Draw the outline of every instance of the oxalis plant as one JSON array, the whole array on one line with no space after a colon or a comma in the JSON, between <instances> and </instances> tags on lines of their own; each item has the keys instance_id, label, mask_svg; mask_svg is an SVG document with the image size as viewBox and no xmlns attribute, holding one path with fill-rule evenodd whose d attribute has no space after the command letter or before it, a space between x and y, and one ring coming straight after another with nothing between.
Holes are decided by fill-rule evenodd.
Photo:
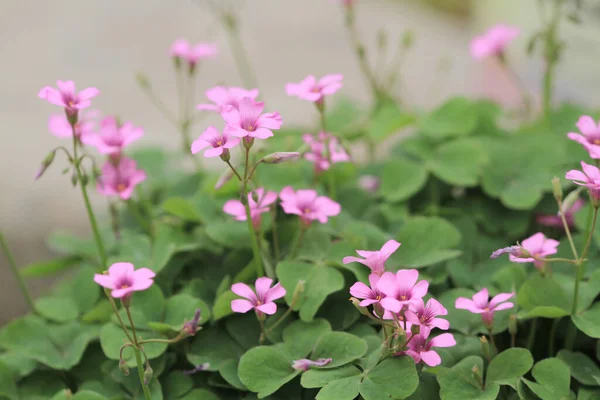
<instances>
[{"instance_id":1,"label":"oxalis plant","mask_svg":"<svg viewBox=\"0 0 600 400\"><path fill-rule=\"evenodd\" d=\"M57 81L57 87L44 87L38 95L62 111L50 117L49 131L65 141L44 159L36 180L59 158L82 196L92 233L91 240L59 231L50 237L49 246L61 257L19 268L2 234L0 244L31 311L0 329L0 398L23 400L54 399L308 400L463 399L600 399L600 301L600 261L597 216L600 205L600 126L597 111L570 104L555 106L553 89L562 48L559 25L578 18L580 3L560 0L540 2L542 26L530 41L529 53L540 50L546 65L541 89L541 110L535 109L534 98L512 69L505 49L519 34L518 28L499 24L471 42L472 58L500 65L523 96L518 110L504 110L492 101L455 97L428 112L416 111L406 96L398 96L402 63L416 43L411 33L404 33L390 59L391 41L382 29L374 58L360 35L360 9L369 5L346 0L340 4L350 39L373 100L368 109L343 98L343 74L309 77L280 87L289 95L313 104L314 124L288 128L271 104L263 102L239 34L240 19L228 2L206 2L229 34L245 87L214 86L197 105L192 87L204 63L219 55L216 46L177 40L170 49L178 97L176 108L163 102L146 75L138 74L140 87L181 137L184 157L195 169L187 173L182 156L154 148L132 150L129 145L143 138L144 130L132 122L90 110L98 88L77 91L73 81ZM48 294L34 301L28 291L26 280L60 273L67 272ZM381 158L375 157L383 141L405 127L407 134ZM369 163L359 163L351 156L357 146L369 149ZM206 126L203 117L215 114L223 119L217 126ZM202 157L218 159L216 170L203 167ZM106 207L91 201L91 197L106 197Z\"/></svg>"}]
</instances>

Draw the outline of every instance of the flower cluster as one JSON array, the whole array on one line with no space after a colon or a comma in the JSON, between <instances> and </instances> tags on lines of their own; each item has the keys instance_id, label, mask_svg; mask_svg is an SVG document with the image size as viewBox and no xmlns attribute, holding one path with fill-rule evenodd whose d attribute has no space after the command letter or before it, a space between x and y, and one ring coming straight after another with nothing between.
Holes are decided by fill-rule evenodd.
<instances>
[{"instance_id":1,"label":"flower cluster","mask_svg":"<svg viewBox=\"0 0 600 400\"><path fill-rule=\"evenodd\" d=\"M303 137L303 142L309 146L309 151L304 153L304 158L314 164L315 173L319 173L328 170L333 163L345 162L350 161L350 156L340 144L338 139L334 136L325 132L321 132L317 135L305 134Z\"/></svg>"},{"instance_id":2,"label":"flower cluster","mask_svg":"<svg viewBox=\"0 0 600 400\"><path fill-rule=\"evenodd\" d=\"M476 59L482 59L491 56L498 56L502 57L505 48L509 42L516 38L519 34L519 29L515 27L504 25L497 25L487 30L483 35L475 37L471 42L470 48L472 57Z\"/></svg>"},{"instance_id":3,"label":"flower cluster","mask_svg":"<svg viewBox=\"0 0 600 400\"><path fill-rule=\"evenodd\" d=\"M438 317L447 315L447 310L436 300L432 298L426 302L422 299L427 295L429 284L426 280L419 281L419 272L415 269L399 270L395 273L385 271L385 262L402 245L393 239L384 244L379 251L356 250L362 258L351 256L343 258L343 263L358 262L364 264L372 271L369 277L369 286L361 282L355 283L349 290L354 299L362 299L357 305L363 309L363 313L371 314L365 307L372 307L372 318L379 319L383 325L392 320L395 332L393 337L385 338L390 346L388 350L395 355L409 355L418 363L422 361L429 366L435 366L441 363L440 356L431 348L436 347L450 347L456 344L452 334L446 333L436 336L430 336L434 328L448 330L450 326L448 321Z\"/></svg>"}]
</instances>

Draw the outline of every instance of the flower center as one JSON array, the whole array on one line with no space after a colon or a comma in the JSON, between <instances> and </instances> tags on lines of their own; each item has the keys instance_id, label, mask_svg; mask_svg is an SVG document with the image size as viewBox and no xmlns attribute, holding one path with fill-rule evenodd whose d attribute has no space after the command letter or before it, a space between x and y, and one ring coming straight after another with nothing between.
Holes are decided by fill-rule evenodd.
<instances>
[{"instance_id":1,"label":"flower center","mask_svg":"<svg viewBox=\"0 0 600 400\"><path fill-rule=\"evenodd\" d=\"M124 284L120 285L119 289L126 289L130 287L128 284Z\"/></svg>"},{"instance_id":2,"label":"flower center","mask_svg":"<svg viewBox=\"0 0 600 400\"><path fill-rule=\"evenodd\" d=\"M68 105L69 107L73 107L75 105L73 101L71 99L69 102L68 100Z\"/></svg>"},{"instance_id":3,"label":"flower center","mask_svg":"<svg viewBox=\"0 0 600 400\"><path fill-rule=\"evenodd\" d=\"M407 296L406 295L402 295L401 297L400 295L400 300L404 300L403 301L407 300Z\"/></svg>"},{"instance_id":4,"label":"flower center","mask_svg":"<svg viewBox=\"0 0 600 400\"><path fill-rule=\"evenodd\" d=\"M426 320L425 316L422 316L420 319L421 322L424 323L426 322Z\"/></svg>"},{"instance_id":5,"label":"flower center","mask_svg":"<svg viewBox=\"0 0 600 400\"><path fill-rule=\"evenodd\" d=\"M255 130L255 129L252 125L248 125L246 128L246 132L247 131L251 132Z\"/></svg>"},{"instance_id":6,"label":"flower center","mask_svg":"<svg viewBox=\"0 0 600 400\"><path fill-rule=\"evenodd\" d=\"M490 310L490 308L489 307L485 307L484 310L485 312L489 312Z\"/></svg>"},{"instance_id":7,"label":"flower center","mask_svg":"<svg viewBox=\"0 0 600 400\"><path fill-rule=\"evenodd\" d=\"M381 299L381 295L377 295L375 299L378 301L382 300Z\"/></svg>"},{"instance_id":8,"label":"flower center","mask_svg":"<svg viewBox=\"0 0 600 400\"><path fill-rule=\"evenodd\" d=\"M119 183L116 188L117 190L117 191L121 192L125 190L127 187L127 185L123 183Z\"/></svg>"},{"instance_id":9,"label":"flower center","mask_svg":"<svg viewBox=\"0 0 600 400\"><path fill-rule=\"evenodd\" d=\"M218 146L222 146L223 145L223 141L222 140L218 140L217 143Z\"/></svg>"},{"instance_id":10,"label":"flower center","mask_svg":"<svg viewBox=\"0 0 600 400\"><path fill-rule=\"evenodd\" d=\"M308 208L304 208L303 212L306 214L309 214L311 211L311 209L307 207Z\"/></svg>"},{"instance_id":11,"label":"flower center","mask_svg":"<svg viewBox=\"0 0 600 400\"><path fill-rule=\"evenodd\" d=\"M594 141L593 139L593 144L598 145L600 145L600 139L595 139Z\"/></svg>"}]
</instances>

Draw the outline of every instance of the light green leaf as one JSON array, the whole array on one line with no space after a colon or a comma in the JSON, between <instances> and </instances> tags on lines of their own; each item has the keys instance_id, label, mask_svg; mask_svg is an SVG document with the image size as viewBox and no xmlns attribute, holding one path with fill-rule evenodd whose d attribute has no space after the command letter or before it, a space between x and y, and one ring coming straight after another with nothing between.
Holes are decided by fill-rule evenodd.
<instances>
[{"instance_id":1,"label":"light green leaf","mask_svg":"<svg viewBox=\"0 0 600 400\"><path fill-rule=\"evenodd\" d=\"M572 316L572 320L579 330L591 337L596 339L600 338L600 303L595 303L590 309L580 314L574 315Z\"/></svg>"},{"instance_id":2,"label":"light green leaf","mask_svg":"<svg viewBox=\"0 0 600 400\"><path fill-rule=\"evenodd\" d=\"M128 340L123 331L122 328L112 323L108 323L101 328L100 335L100 343L106 357L113 360L119 360L120 356L120 349ZM160 356L167 350L167 343L146 343L144 346L144 350L148 359L154 359ZM136 365L133 348L129 347L123 350L123 359L127 362L128 366L132 367ZM144 336L143 333L138 332L140 335Z\"/></svg>"},{"instance_id":3,"label":"light green leaf","mask_svg":"<svg viewBox=\"0 0 600 400\"><path fill-rule=\"evenodd\" d=\"M413 359L407 356L390 358L386 359L370 371L366 371L366 375L359 387L360 393L365 400L381 400L390 397L396 399L402 399L411 395L417 388L419 383L419 379Z\"/></svg>"},{"instance_id":4,"label":"light green leaf","mask_svg":"<svg viewBox=\"0 0 600 400\"><path fill-rule=\"evenodd\" d=\"M341 367L332 369L311 369L303 373L301 379L301 385L305 388L318 388L323 387L330 383L340 379L361 375L361 371L356 367L352 365L346 365Z\"/></svg>"},{"instance_id":5,"label":"light green leaf","mask_svg":"<svg viewBox=\"0 0 600 400\"><path fill-rule=\"evenodd\" d=\"M427 162L428 168L439 178L443 181L451 185L455 185L469 187L477 185L484 165L489 161L485 146L475 139L459 139L441 145L436 150L435 154L432 159Z\"/></svg>"},{"instance_id":6,"label":"light green leaf","mask_svg":"<svg viewBox=\"0 0 600 400\"><path fill-rule=\"evenodd\" d=\"M323 387L316 396L316 400L354 400L359 393L359 386L361 382L361 376L353 376L340 379L332 382Z\"/></svg>"},{"instance_id":7,"label":"light green leaf","mask_svg":"<svg viewBox=\"0 0 600 400\"><path fill-rule=\"evenodd\" d=\"M330 324L326 319L318 318L310 322L307 322L300 320L295 321L286 327L283 332L283 339L287 350L290 354L298 359L306 357L312 350L314 348L317 341L323 334L330 332L332 329Z\"/></svg>"},{"instance_id":8,"label":"light green leaf","mask_svg":"<svg viewBox=\"0 0 600 400\"><path fill-rule=\"evenodd\" d=\"M238 360L234 360L230 359L232 360L227 360L221 363L219 370L219 372L225 381L237 389L241 390L246 391L247 389L244 384L240 381L238 371Z\"/></svg>"},{"instance_id":9,"label":"light green leaf","mask_svg":"<svg viewBox=\"0 0 600 400\"><path fill-rule=\"evenodd\" d=\"M600 386L600 369L596 363L586 355L580 352L573 352L565 349L558 351L557 358L559 359L569 366L570 370L570 373L576 380L585 385L596 386Z\"/></svg>"},{"instance_id":10,"label":"light green leaf","mask_svg":"<svg viewBox=\"0 0 600 400\"><path fill-rule=\"evenodd\" d=\"M185 322L192 320L196 310L201 309L200 320L200 324L203 324L210 319L210 309L206 303L199 299L187 294L178 294L169 298L166 303L164 323L169 325L173 330L178 331L182 329Z\"/></svg>"},{"instance_id":11,"label":"light green leaf","mask_svg":"<svg viewBox=\"0 0 600 400\"><path fill-rule=\"evenodd\" d=\"M160 378L161 385L165 394L167 395L167 399L176 399L185 395L191 391L194 386L194 384L191 377L179 371L175 371L164 377Z\"/></svg>"},{"instance_id":12,"label":"light green leaf","mask_svg":"<svg viewBox=\"0 0 600 400\"><path fill-rule=\"evenodd\" d=\"M515 389L518 379L529 371L533 365L534 361L532 356L528 349L520 348L510 348L496 355L489 364L486 376L486 385L491 382L503 385L509 385Z\"/></svg>"},{"instance_id":13,"label":"light green leaf","mask_svg":"<svg viewBox=\"0 0 600 400\"><path fill-rule=\"evenodd\" d=\"M363 356L367 350L367 343L362 339L349 333L341 332L329 332L321 335L317 342L311 355L311 359L332 358L332 362L321 368L334 368L348 363Z\"/></svg>"},{"instance_id":14,"label":"light green leaf","mask_svg":"<svg viewBox=\"0 0 600 400\"><path fill-rule=\"evenodd\" d=\"M0 361L0 398L5 397L5 396L9 399L18 399L17 388L14 377L12 372L9 368L4 362Z\"/></svg>"},{"instance_id":15,"label":"light green leaf","mask_svg":"<svg viewBox=\"0 0 600 400\"><path fill-rule=\"evenodd\" d=\"M377 111L367 126L367 136L376 141L380 142L384 140L401 129L406 127L414 123L415 119L414 115L403 113L396 104L391 103L387 103L380 107Z\"/></svg>"},{"instance_id":16,"label":"light green leaf","mask_svg":"<svg viewBox=\"0 0 600 400\"><path fill-rule=\"evenodd\" d=\"M538 396L544 400L568 399L570 391L570 371L568 366L563 362L557 358L548 358L539 362L533 367L532 374L538 383L532 382L523 378L523 380L529 388Z\"/></svg>"},{"instance_id":17,"label":"light green leaf","mask_svg":"<svg viewBox=\"0 0 600 400\"><path fill-rule=\"evenodd\" d=\"M26 278L40 278L54 275L76 266L80 263L81 259L79 256L68 256L47 261L42 261L30 264L24 267L19 270L21 275Z\"/></svg>"},{"instance_id":18,"label":"light green leaf","mask_svg":"<svg viewBox=\"0 0 600 400\"><path fill-rule=\"evenodd\" d=\"M396 159L385 163L381 179L380 194L389 202L401 202L407 200L412 196L418 192L424 187L427 180L427 172L424 166L415 162L405 159Z\"/></svg>"},{"instance_id":19,"label":"light green leaf","mask_svg":"<svg viewBox=\"0 0 600 400\"><path fill-rule=\"evenodd\" d=\"M233 314L231 307L231 301L240 297L230 290L227 290L218 296L215 301L213 307L212 311L213 319L217 320L229 315Z\"/></svg>"},{"instance_id":20,"label":"light green leaf","mask_svg":"<svg viewBox=\"0 0 600 400\"><path fill-rule=\"evenodd\" d=\"M40 315L50 320L57 322L64 322L71 321L77 318L78 314L77 306L74 301L66 297L43 297L36 300L35 305L36 310L40 313Z\"/></svg>"},{"instance_id":21,"label":"light green leaf","mask_svg":"<svg viewBox=\"0 0 600 400\"><path fill-rule=\"evenodd\" d=\"M197 212L194 206L190 200L180 197L171 197L162 202L161 208L166 212L187 221L200 222L201 220L200 216Z\"/></svg>"},{"instance_id":22,"label":"light green leaf","mask_svg":"<svg viewBox=\"0 0 600 400\"><path fill-rule=\"evenodd\" d=\"M206 224L205 230L207 235L213 240L224 247L229 248L250 248L250 238L247 224L242 221L229 221L225 222L217 221Z\"/></svg>"},{"instance_id":23,"label":"light green leaf","mask_svg":"<svg viewBox=\"0 0 600 400\"><path fill-rule=\"evenodd\" d=\"M551 314L554 314L555 308L562 309L568 312L567 308L569 301L560 285L550 278L544 278L536 274L528 279L521 287L518 292L517 299L518 304L527 312L531 312L537 307L553 307L542 309L536 313L546 310Z\"/></svg>"},{"instance_id":24,"label":"light green leaf","mask_svg":"<svg viewBox=\"0 0 600 400\"><path fill-rule=\"evenodd\" d=\"M251 391L258 393L258 398L263 398L273 393L300 373L291 367L292 361L288 359L285 355L274 347L264 346L258 346L248 351L241 357L238 370L241 382Z\"/></svg>"},{"instance_id":25,"label":"light green leaf","mask_svg":"<svg viewBox=\"0 0 600 400\"><path fill-rule=\"evenodd\" d=\"M487 384L484 390L475 386L470 382L464 378L462 374L454 370L446 368L441 368L437 374L437 379L440 386L440 396L442 400L462 400L466 399L475 400L496 400L500 389L500 385L493 383Z\"/></svg>"},{"instance_id":26,"label":"light green leaf","mask_svg":"<svg viewBox=\"0 0 600 400\"><path fill-rule=\"evenodd\" d=\"M449 100L441 106L423 118L420 124L422 130L425 135L433 139L439 140L456 136L462 136L470 134L476 127L478 119L477 110L475 106L469 99L462 97L456 97Z\"/></svg>"},{"instance_id":27,"label":"light green leaf","mask_svg":"<svg viewBox=\"0 0 600 400\"><path fill-rule=\"evenodd\" d=\"M208 362L210 371L216 371L220 369L222 363L228 360L238 360L243 351L240 345L236 342L222 329L215 327L201 330L197 333L194 338L190 349L187 355L187 359L194 365L199 365Z\"/></svg>"}]
</instances>

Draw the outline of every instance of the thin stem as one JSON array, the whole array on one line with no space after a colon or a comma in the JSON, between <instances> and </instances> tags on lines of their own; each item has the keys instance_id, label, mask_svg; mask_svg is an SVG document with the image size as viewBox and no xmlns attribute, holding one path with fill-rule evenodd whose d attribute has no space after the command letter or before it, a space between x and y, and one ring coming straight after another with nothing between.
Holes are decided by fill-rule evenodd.
<instances>
[{"instance_id":1,"label":"thin stem","mask_svg":"<svg viewBox=\"0 0 600 400\"><path fill-rule=\"evenodd\" d=\"M224 13L222 17L228 36L229 41L236 65L243 82L247 89L250 89L258 87L257 79L240 36L239 28L235 16L230 13Z\"/></svg>"},{"instance_id":2,"label":"thin stem","mask_svg":"<svg viewBox=\"0 0 600 400\"><path fill-rule=\"evenodd\" d=\"M555 337L557 328L560 321L560 318L558 318L553 320L551 329L549 337L548 350L548 357L554 357L555 349Z\"/></svg>"},{"instance_id":3,"label":"thin stem","mask_svg":"<svg viewBox=\"0 0 600 400\"><path fill-rule=\"evenodd\" d=\"M9 248L3 234L0 231L0 246L5 254L9 264L9 266L19 286L21 292L23 296L31 311L36 312L35 304L31 295L22 276L19 271L12 253Z\"/></svg>"},{"instance_id":4,"label":"thin stem","mask_svg":"<svg viewBox=\"0 0 600 400\"><path fill-rule=\"evenodd\" d=\"M495 341L494 336L491 329L488 329L488 335L490 339L490 343L492 346L493 353L494 355L498 353L498 350Z\"/></svg>"},{"instance_id":5,"label":"thin stem","mask_svg":"<svg viewBox=\"0 0 600 400\"><path fill-rule=\"evenodd\" d=\"M258 277L264 276L264 273L261 256L256 234L253 223L248 198L248 180L247 180L249 169L249 148L245 148L245 167L244 178L242 182L242 201L245 207L247 224L250 237L256 271ZM273 279L274 275L272 270L269 270L269 277Z\"/></svg>"},{"instance_id":6,"label":"thin stem","mask_svg":"<svg viewBox=\"0 0 600 400\"><path fill-rule=\"evenodd\" d=\"M90 223L96 243L98 252L101 260L101 267L104 271L107 267L107 257L105 249L91 205L83 178L77 154L78 140L75 131L74 122L71 126L73 138L73 165L75 169L78 180L78 182L84 201Z\"/></svg>"},{"instance_id":7,"label":"thin stem","mask_svg":"<svg viewBox=\"0 0 600 400\"><path fill-rule=\"evenodd\" d=\"M596 208L595 206L592 219L592 223L590 231L589 230L587 241L581 256L581 260L585 259L590 247L592 239L594 233L597 220L598 210L597 206Z\"/></svg>"},{"instance_id":8,"label":"thin stem","mask_svg":"<svg viewBox=\"0 0 600 400\"><path fill-rule=\"evenodd\" d=\"M251 181L258 166L260 164L264 161L261 158L261 160L255 163L252 169L248 175L248 180Z\"/></svg>"},{"instance_id":9,"label":"thin stem","mask_svg":"<svg viewBox=\"0 0 600 400\"><path fill-rule=\"evenodd\" d=\"M226 161L227 165L228 165L239 180L241 181L243 180L241 176L232 165L230 162L231 161Z\"/></svg>"},{"instance_id":10,"label":"thin stem","mask_svg":"<svg viewBox=\"0 0 600 400\"><path fill-rule=\"evenodd\" d=\"M509 77L519 91L521 96L521 101L523 106L525 110L526 117L529 117L531 114L531 97L528 90L526 86L522 80L506 59L505 55L503 55L499 58L502 66Z\"/></svg>"},{"instance_id":11,"label":"thin stem","mask_svg":"<svg viewBox=\"0 0 600 400\"><path fill-rule=\"evenodd\" d=\"M278 234L277 229L277 209L276 205L271 206L272 224L272 236L274 251L274 261L275 265L277 264L280 259L280 251Z\"/></svg>"},{"instance_id":12,"label":"thin stem","mask_svg":"<svg viewBox=\"0 0 600 400\"><path fill-rule=\"evenodd\" d=\"M516 334L510 334L510 346L512 347L516 347Z\"/></svg>"},{"instance_id":13,"label":"thin stem","mask_svg":"<svg viewBox=\"0 0 600 400\"><path fill-rule=\"evenodd\" d=\"M529 335L527 343L527 347L531 352L532 350L533 344L534 342L538 324L537 318L533 318L531 323Z\"/></svg>"},{"instance_id":14,"label":"thin stem","mask_svg":"<svg viewBox=\"0 0 600 400\"><path fill-rule=\"evenodd\" d=\"M262 318L257 315L257 317L260 327L261 333L259 337L259 344L262 344L264 341L266 337L266 335L264 321Z\"/></svg>"},{"instance_id":15,"label":"thin stem","mask_svg":"<svg viewBox=\"0 0 600 400\"><path fill-rule=\"evenodd\" d=\"M146 400L152 400L150 392L148 387L145 382L144 375L144 369L141 357L140 348L137 337L134 324L130 312L129 307L125 307L126 312L130 323L130 326L132 330L134 349L135 356L137 365L138 373L144 394Z\"/></svg>"},{"instance_id":16,"label":"thin stem","mask_svg":"<svg viewBox=\"0 0 600 400\"><path fill-rule=\"evenodd\" d=\"M289 256L289 259L294 259L298 251L302 244L307 229L303 224L301 220L300 222L301 226L293 247L291 252Z\"/></svg>"},{"instance_id":17,"label":"thin stem","mask_svg":"<svg viewBox=\"0 0 600 400\"><path fill-rule=\"evenodd\" d=\"M575 259L579 259L578 253L572 237L568 223L567 223L565 215L563 209L563 204L562 200L557 200L559 207L559 214L565 230L571 249Z\"/></svg>"},{"instance_id":18,"label":"thin stem","mask_svg":"<svg viewBox=\"0 0 600 400\"><path fill-rule=\"evenodd\" d=\"M542 96L544 116L547 118L551 110L552 103L554 76L557 64L559 58L560 46L557 42L557 36L561 14L562 4L564 0L555 0L551 20L546 28L545 37L545 47L544 51L545 67L543 82L543 96Z\"/></svg>"},{"instance_id":19,"label":"thin stem","mask_svg":"<svg viewBox=\"0 0 600 400\"><path fill-rule=\"evenodd\" d=\"M184 338L186 336L184 336L180 334L179 335L172 339L151 339L139 340L138 344L141 345L148 343L160 343L173 344L178 342Z\"/></svg>"},{"instance_id":20,"label":"thin stem","mask_svg":"<svg viewBox=\"0 0 600 400\"><path fill-rule=\"evenodd\" d=\"M129 341L129 342L134 343L134 341L129 332L120 315L118 309L114 300L110 294L105 292L107 296L109 301L121 327L123 330Z\"/></svg>"}]
</instances>

